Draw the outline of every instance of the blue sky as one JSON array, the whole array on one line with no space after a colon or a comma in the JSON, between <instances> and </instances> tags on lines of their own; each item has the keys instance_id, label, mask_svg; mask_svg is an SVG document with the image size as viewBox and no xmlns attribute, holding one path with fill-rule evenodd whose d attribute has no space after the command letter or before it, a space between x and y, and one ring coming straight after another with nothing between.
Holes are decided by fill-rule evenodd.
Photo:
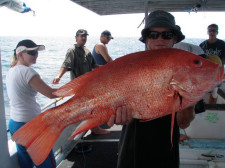
<instances>
[{"instance_id":1,"label":"blue sky","mask_svg":"<svg viewBox=\"0 0 225 168\"><path fill-rule=\"evenodd\" d=\"M1 22L0 31L0 36L48 36L74 36L77 29L84 28L88 30L90 36L99 36L102 31L106 29L110 30L113 36L135 36L139 37L144 24L138 30L138 26L144 18L144 13L140 14L120 15L100 16L74 3L69 0L24 0L24 2L36 12L36 16L33 16L32 12L27 13L23 14L17 13L8 9L4 7L0 8L0 18ZM182 12L184 13L172 13L176 19L176 23L181 26L183 32L187 38L207 38L207 26L212 23L215 23L219 25L219 38L225 39L225 21L224 23L225 12L211 13L201 12L197 13L191 12L193 13Z\"/></svg>"}]
</instances>

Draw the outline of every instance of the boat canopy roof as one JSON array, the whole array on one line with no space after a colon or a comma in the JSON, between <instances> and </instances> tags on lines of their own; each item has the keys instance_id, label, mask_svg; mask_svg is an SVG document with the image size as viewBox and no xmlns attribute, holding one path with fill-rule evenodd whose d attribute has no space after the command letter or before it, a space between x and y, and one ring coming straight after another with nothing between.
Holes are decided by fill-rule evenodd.
<instances>
[{"instance_id":1,"label":"boat canopy roof","mask_svg":"<svg viewBox=\"0 0 225 168\"><path fill-rule=\"evenodd\" d=\"M141 13L145 13L146 11L150 12L154 10L164 10L170 12L218 12L222 11L225 12L225 0L70 0L72 1L79 5L92 11L100 15L107 15L124 14Z\"/></svg>"}]
</instances>

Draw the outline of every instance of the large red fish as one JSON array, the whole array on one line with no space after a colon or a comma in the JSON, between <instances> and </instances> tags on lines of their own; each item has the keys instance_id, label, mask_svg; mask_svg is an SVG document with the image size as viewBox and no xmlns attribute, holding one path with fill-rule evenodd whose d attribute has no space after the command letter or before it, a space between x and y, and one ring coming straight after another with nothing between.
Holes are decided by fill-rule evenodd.
<instances>
[{"instance_id":1,"label":"large red fish","mask_svg":"<svg viewBox=\"0 0 225 168\"><path fill-rule=\"evenodd\" d=\"M204 97L205 94L221 83L223 79L224 69L218 65L191 53L176 49L164 49L160 50L145 51L131 54L119 58L112 62L93 71L79 77L58 89L54 94L63 97L74 95L70 100L63 104L54 108L48 110L36 117L16 132L12 138L17 143L25 146L35 164L39 165L44 161L64 128L73 123L80 121L84 121L75 131L71 136L72 137L84 131L108 121L111 115L114 114L119 106L125 105L133 111L132 116L138 119L149 120L164 116L178 111L192 105Z\"/></svg>"}]
</instances>

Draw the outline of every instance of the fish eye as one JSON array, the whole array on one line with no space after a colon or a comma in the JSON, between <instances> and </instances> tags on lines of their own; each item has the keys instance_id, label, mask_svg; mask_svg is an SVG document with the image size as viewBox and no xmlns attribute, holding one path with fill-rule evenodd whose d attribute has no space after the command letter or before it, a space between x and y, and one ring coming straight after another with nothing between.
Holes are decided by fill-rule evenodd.
<instances>
[{"instance_id":1,"label":"fish eye","mask_svg":"<svg viewBox=\"0 0 225 168\"><path fill-rule=\"evenodd\" d=\"M202 61L200 60L194 60L194 65L195 63L196 67L201 67L202 65Z\"/></svg>"}]
</instances>

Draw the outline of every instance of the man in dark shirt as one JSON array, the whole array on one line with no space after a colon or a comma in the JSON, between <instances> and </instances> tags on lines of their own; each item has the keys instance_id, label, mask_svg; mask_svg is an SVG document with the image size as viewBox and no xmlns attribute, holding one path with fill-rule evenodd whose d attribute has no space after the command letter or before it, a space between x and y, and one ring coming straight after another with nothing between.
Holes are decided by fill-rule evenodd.
<instances>
[{"instance_id":1,"label":"man in dark shirt","mask_svg":"<svg viewBox=\"0 0 225 168\"><path fill-rule=\"evenodd\" d=\"M107 30L106 30L102 32L100 38L100 43L96 44L94 48L92 53L98 65L104 65L108 63L113 61L111 57L109 56L108 51L106 45L107 44L109 43L112 38L113 40L113 37L112 37L110 32Z\"/></svg>"},{"instance_id":2,"label":"man in dark shirt","mask_svg":"<svg viewBox=\"0 0 225 168\"><path fill-rule=\"evenodd\" d=\"M225 62L225 42L217 38L218 32L218 25L214 24L212 24L208 26L207 30L209 37L209 39L204 41L200 44L200 46L204 51L208 59L209 59L215 62L220 63L221 63L218 57L221 59L223 65Z\"/></svg>"},{"instance_id":3,"label":"man in dark shirt","mask_svg":"<svg viewBox=\"0 0 225 168\"><path fill-rule=\"evenodd\" d=\"M179 139L180 135L179 131L179 127L183 129L189 126L194 117L194 106L191 106L181 112L177 112L175 117L173 134L171 143L171 115L166 116L158 118L154 120L143 122L137 119L135 119L128 124L123 126L122 132L119 144L118 161L117 168L142 168L146 167L157 168L179 168ZM141 32L142 36L140 40L147 45L146 46L147 50L154 50L166 48L172 48L174 44L183 40L184 36L180 30L176 26L174 17L170 13L163 11L159 10L153 12L148 16L145 27Z\"/></svg>"},{"instance_id":4,"label":"man in dark shirt","mask_svg":"<svg viewBox=\"0 0 225 168\"><path fill-rule=\"evenodd\" d=\"M208 59L212 61L213 62L220 64L225 64L225 42L217 38L218 32L218 25L214 24L212 24L208 26L207 30L209 37L209 39L204 41L200 44L200 46L205 52L207 60ZM215 94L217 91L217 86L212 92L209 97L209 104L216 104L217 100L217 94Z\"/></svg>"}]
</instances>

